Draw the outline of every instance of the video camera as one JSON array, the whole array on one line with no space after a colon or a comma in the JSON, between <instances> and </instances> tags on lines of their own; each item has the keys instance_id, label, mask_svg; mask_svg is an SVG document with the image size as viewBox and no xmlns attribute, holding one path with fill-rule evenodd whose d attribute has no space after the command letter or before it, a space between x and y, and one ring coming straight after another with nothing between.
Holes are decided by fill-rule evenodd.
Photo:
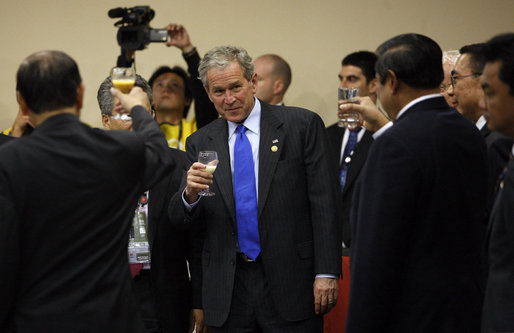
<instances>
[{"instance_id":1,"label":"video camera","mask_svg":"<svg viewBox=\"0 0 514 333\"><path fill-rule=\"evenodd\" d=\"M143 50L150 42L166 42L168 39L168 33L166 29L153 29L149 26L149 22L155 17L155 11L148 6L136 6L131 8L122 8L120 7L114 8L108 11L108 16L111 18L122 18L113 25L119 28L117 35L118 44L125 50Z\"/></svg>"}]
</instances>

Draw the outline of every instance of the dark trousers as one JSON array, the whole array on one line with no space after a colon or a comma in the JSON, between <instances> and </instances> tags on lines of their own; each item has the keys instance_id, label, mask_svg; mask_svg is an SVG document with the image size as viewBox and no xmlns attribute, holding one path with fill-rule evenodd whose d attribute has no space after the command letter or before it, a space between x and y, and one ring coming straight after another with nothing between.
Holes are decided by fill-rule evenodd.
<instances>
[{"instance_id":1,"label":"dark trousers","mask_svg":"<svg viewBox=\"0 0 514 333\"><path fill-rule=\"evenodd\" d=\"M137 304L144 322L146 333L161 333L162 331L156 308L154 295L151 288L150 271L148 270L141 270L140 273L133 278L133 287Z\"/></svg>"},{"instance_id":2,"label":"dark trousers","mask_svg":"<svg viewBox=\"0 0 514 333\"><path fill-rule=\"evenodd\" d=\"M285 333L289 332L300 333L321 333L323 330L323 316L314 316L310 319L298 322L290 322L281 318L276 309L273 302L260 258L253 262L246 262L242 259L238 257L236 268L234 288L233 292L230 313L227 321L221 328L211 327L210 333L224 332L243 333Z\"/></svg>"}]
</instances>

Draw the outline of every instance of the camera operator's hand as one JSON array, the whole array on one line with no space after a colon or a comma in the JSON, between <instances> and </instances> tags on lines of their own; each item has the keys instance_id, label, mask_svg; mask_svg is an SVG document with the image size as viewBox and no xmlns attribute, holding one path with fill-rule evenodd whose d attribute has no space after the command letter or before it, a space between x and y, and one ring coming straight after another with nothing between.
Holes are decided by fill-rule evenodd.
<instances>
[{"instance_id":1,"label":"camera operator's hand","mask_svg":"<svg viewBox=\"0 0 514 333\"><path fill-rule=\"evenodd\" d=\"M135 86L131 90L129 94L124 94L119 90L115 88L111 88L111 94L119 100L115 105L115 111L119 114L127 113L130 114L130 110L136 105L140 105L146 108L148 108L147 104L148 98L146 93L139 87Z\"/></svg>"},{"instance_id":2,"label":"camera operator's hand","mask_svg":"<svg viewBox=\"0 0 514 333\"><path fill-rule=\"evenodd\" d=\"M168 42L165 44L168 46L174 46L180 49L184 54L190 51L195 47L191 43L189 36L186 29L182 25L178 24L170 24L165 28L168 32L169 38Z\"/></svg>"}]
</instances>

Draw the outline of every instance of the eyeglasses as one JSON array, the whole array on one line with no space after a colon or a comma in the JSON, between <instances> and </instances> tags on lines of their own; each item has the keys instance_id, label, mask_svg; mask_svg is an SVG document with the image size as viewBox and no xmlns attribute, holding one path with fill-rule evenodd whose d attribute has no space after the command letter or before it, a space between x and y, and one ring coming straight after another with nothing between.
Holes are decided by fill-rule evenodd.
<instances>
[{"instance_id":1,"label":"eyeglasses","mask_svg":"<svg viewBox=\"0 0 514 333\"><path fill-rule=\"evenodd\" d=\"M460 75L452 74L450 78L451 80L451 84L454 89L455 87L455 85L458 80L462 78L471 77L477 77L481 75L483 73L471 73L473 74L465 75Z\"/></svg>"}]
</instances>

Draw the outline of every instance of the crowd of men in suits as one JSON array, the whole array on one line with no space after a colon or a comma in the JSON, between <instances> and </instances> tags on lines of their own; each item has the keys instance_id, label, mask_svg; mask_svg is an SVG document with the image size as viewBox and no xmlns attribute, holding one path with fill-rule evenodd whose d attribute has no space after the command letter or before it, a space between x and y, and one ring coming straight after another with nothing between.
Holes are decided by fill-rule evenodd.
<instances>
[{"instance_id":1,"label":"crowd of men in suits","mask_svg":"<svg viewBox=\"0 0 514 333\"><path fill-rule=\"evenodd\" d=\"M220 117L204 123L186 139L185 153L171 148L153 116L153 82L167 80L163 90L173 90L170 83L179 74L167 68L155 75L150 85L140 76L128 95L113 88L109 77L99 86L98 97L105 131L87 126L79 120L85 90L75 61L61 51L43 51L28 56L18 68L16 93L21 113L35 130L19 140L0 136L0 265L7 268L0 275L0 331L11 332L188 332L196 325L196 332L514 332L513 239L514 164L512 157L514 130L514 33L499 35L484 43L464 46L450 73L450 86L445 85L441 49L431 38L413 33L396 36L382 43L375 52L359 51L344 57L339 75L342 87L359 87L361 94L354 102L339 104L338 115L357 110L361 118L360 126L352 130L334 125L327 127L315 112L281 103L291 79L290 67L279 57L267 54L254 63L244 48L220 45L207 52L194 68L203 97ZM217 151L218 165L213 175L196 159L201 151ZM170 35L178 35L186 58L193 50L183 27L169 26ZM182 102L186 101L187 77L182 79ZM275 62L280 74L264 74L273 66L266 62ZM202 191L210 188L216 195L203 197ZM178 103L181 120L187 103ZM267 88L257 94L259 85Z\"/></svg>"}]
</instances>

